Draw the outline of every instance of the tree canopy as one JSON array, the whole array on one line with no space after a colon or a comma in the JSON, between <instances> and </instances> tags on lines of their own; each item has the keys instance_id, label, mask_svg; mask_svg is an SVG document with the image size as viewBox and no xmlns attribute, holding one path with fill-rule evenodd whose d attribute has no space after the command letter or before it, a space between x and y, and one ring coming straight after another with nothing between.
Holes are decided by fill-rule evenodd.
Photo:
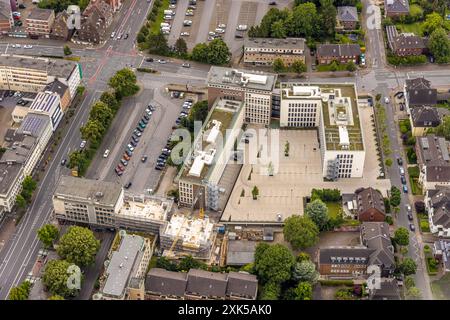
<instances>
[{"instance_id":1,"label":"tree canopy","mask_svg":"<svg viewBox=\"0 0 450 320\"><path fill-rule=\"evenodd\" d=\"M296 288L295 287L296 300L312 300L313 294L312 287L311 283L307 282L300 282Z\"/></svg>"},{"instance_id":2,"label":"tree canopy","mask_svg":"<svg viewBox=\"0 0 450 320\"><path fill-rule=\"evenodd\" d=\"M414 260L408 257L406 258L404 258L402 262L398 265L398 269L406 276L411 275L416 273L417 267L417 266Z\"/></svg>"},{"instance_id":3,"label":"tree canopy","mask_svg":"<svg viewBox=\"0 0 450 320\"><path fill-rule=\"evenodd\" d=\"M273 282L269 282L264 285L260 298L260 300L278 300L279 297L281 292L281 287L279 283Z\"/></svg>"},{"instance_id":4,"label":"tree canopy","mask_svg":"<svg viewBox=\"0 0 450 320\"><path fill-rule=\"evenodd\" d=\"M297 215L293 215L285 220L285 224L283 230L284 235L284 239L290 243L295 250L310 247L315 244L318 240L319 229L316 225L310 218L306 217L302 217Z\"/></svg>"},{"instance_id":5,"label":"tree canopy","mask_svg":"<svg viewBox=\"0 0 450 320\"><path fill-rule=\"evenodd\" d=\"M215 39L208 44L200 43L195 46L192 51L192 58L193 60L205 63L217 65L222 65L228 63L231 57L231 53L228 47L225 42L221 39Z\"/></svg>"},{"instance_id":6,"label":"tree canopy","mask_svg":"<svg viewBox=\"0 0 450 320\"><path fill-rule=\"evenodd\" d=\"M450 61L450 41L448 37L447 32L442 28L437 28L432 32L428 42L428 46L431 52L438 63L446 63Z\"/></svg>"},{"instance_id":7,"label":"tree canopy","mask_svg":"<svg viewBox=\"0 0 450 320\"><path fill-rule=\"evenodd\" d=\"M325 203L320 200L321 199L317 199L306 205L305 213L306 215L307 216L316 224L320 231L322 231L326 229L330 218L329 219L328 209Z\"/></svg>"},{"instance_id":8,"label":"tree canopy","mask_svg":"<svg viewBox=\"0 0 450 320\"><path fill-rule=\"evenodd\" d=\"M28 281L23 281L19 286L11 288L8 297L9 300L28 300L29 295L31 288L31 283Z\"/></svg>"},{"instance_id":9,"label":"tree canopy","mask_svg":"<svg viewBox=\"0 0 450 320\"><path fill-rule=\"evenodd\" d=\"M312 283L314 283L318 280L319 274L316 270L315 265L312 261L307 260L303 260L305 261L297 262L294 267L292 274L292 278L296 281L304 281Z\"/></svg>"},{"instance_id":10,"label":"tree canopy","mask_svg":"<svg viewBox=\"0 0 450 320\"><path fill-rule=\"evenodd\" d=\"M135 94L139 91L139 87L137 84L137 79L135 74L132 70L128 68L124 68L116 72L114 76L109 79L108 85L115 90L116 98L121 99Z\"/></svg>"},{"instance_id":11,"label":"tree canopy","mask_svg":"<svg viewBox=\"0 0 450 320\"><path fill-rule=\"evenodd\" d=\"M43 282L49 291L54 295L58 295L64 297L76 296L78 290L74 289L69 289L68 282L70 275L69 268L72 264L64 260L50 260L46 265L43 277Z\"/></svg>"},{"instance_id":12,"label":"tree canopy","mask_svg":"<svg viewBox=\"0 0 450 320\"><path fill-rule=\"evenodd\" d=\"M62 258L81 267L90 265L94 262L96 254L100 246L100 241L96 239L92 231L86 228L77 226L72 226L68 228L68 232L61 237L57 250L58 255Z\"/></svg>"},{"instance_id":13,"label":"tree canopy","mask_svg":"<svg viewBox=\"0 0 450 320\"><path fill-rule=\"evenodd\" d=\"M37 233L39 240L43 243L45 247L49 248L53 246L53 244L57 239L59 236L59 231L56 226L55 226L51 224L46 224L37 231Z\"/></svg>"},{"instance_id":14,"label":"tree canopy","mask_svg":"<svg viewBox=\"0 0 450 320\"><path fill-rule=\"evenodd\" d=\"M258 276L264 283L270 281L276 283L281 283L291 278L291 271L295 261L295 259L288 248L280 244L265 246L265 244L258 244L255 254L255 269Z\"/></svg>"},{"instance_id":15,"label":"tree canopy","mask_svg":"<svg viewBox=\"0 0 450 320\"><path fill-rule=\"evenodd\" d=\"M404 246L408 246L409 242L409 232L406 228L402 227L399 227L395 232L394 241L399 245Z\"/></svg>"}]
</instances>

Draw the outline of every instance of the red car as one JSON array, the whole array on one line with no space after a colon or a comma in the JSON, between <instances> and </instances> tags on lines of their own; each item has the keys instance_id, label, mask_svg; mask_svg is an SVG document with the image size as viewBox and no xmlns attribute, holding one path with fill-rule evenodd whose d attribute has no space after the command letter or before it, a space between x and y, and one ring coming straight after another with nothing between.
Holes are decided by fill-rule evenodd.
<instances>
[{"instance_id":1,"label":"red car","mask_svg":"<svg viewBox=\"0 0 450 320\"><path fill-rule=\"evenodd\" d=\"M123 171L121 171L117 168L115 168L115 171L118 176L121 176L123 173Z\"/></svg>"},{"instance_id":2,"label":"red car","mask_svg":"<svg viewBox=\"0 0 450 320\"><path fill-rule=\"evenodd\" d=\"M118 170L123 171L124 171L124 166L119 164L117 167Z\"/></svg>"}]
</instances>

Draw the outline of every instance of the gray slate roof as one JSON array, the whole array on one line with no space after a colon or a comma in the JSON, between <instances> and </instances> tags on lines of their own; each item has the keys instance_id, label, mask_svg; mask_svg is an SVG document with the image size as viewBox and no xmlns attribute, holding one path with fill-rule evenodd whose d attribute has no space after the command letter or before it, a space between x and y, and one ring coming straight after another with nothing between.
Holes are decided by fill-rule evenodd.
<instances>
[{"instance_id":1,"label":"gray slate roof","mask_svg":"<svg viewBox=\"0 0 450 320\"><path fill-rule=\"evenodd\" d=\"M371 249L373 249L376 251L371 255L370 260L370 264L381 265L386 269L391 269L395 268L395 262L392 243L390 239L389 226L386 222L363 222L361 227L361 231L362 243Z\"/></svg>"},{"instance_id":2,"label":"gray slate roof","mask_svg":"<svg viewBox=\"0 0 450 320\"><path fill-rule=\"evenodd\" d=\"M407 0L385 0L385 10L389 12L398 13L405 13L403 14L409 13L409 1Z\"/></svg>"},{"instance_id":3,"label":"gray slate roof","mask_svg":"<svg viewBox=\"0 0 450 320\"><path fill-rule=\"evenodd\" d=\"M226 295L227 279L227 274L217 273L196 269L191 269L188 273L188 282L186 290L187 293L191 293L202 296L224 297Z\"/></svg>"},{"instance_id":4,"label":"gray slate roof","mask_svg":"<svg viewBox=\"0 0 450 320\"><path fill-rule=\"evenodd\" d=\"M164 269L158 268L152 268L147 275L145 283L145 287L146 291L166 296L177 296L181 297L184 296L187 284L187 273L168 271Z\"/></svg>"},{"instance_id":5,"label":"gray slate roof","mask_svg":"<svg viewBox=\"0 0 450 320\"><path fill-rule=\"evenodd\" d=\"M247 274L239 272L230 272L228 275L228 284L226 292L228 296L236 296L256 298L258 286L258 281L254 275Z\"/></svg>"},{"instance_id":6,"label":"gray slate roof","mask_svg":"<svg viewBox=\"0 0 450 320\"><path fill-rule=\"evenodd\" d=\"M358 56L361 54L361 50L359 45L357 44L322 44L318 46L317 53L318 57L331 57L352 56Z\"/></svg>"},{"instance_id":7,"label":"gray slate roof","mask_svg":"<svg viewBox=\"0 0 450 320\"><path fill-rule=\"evenodd\" d=\"M437 108L430 106L416 106L411 108L411 116L413 121L414 127L435 127L439 125L441 121Z\"/></svg>"},{"instance_id":8,"label":"gray slate roof","mask_svg":"<svg viewBox=\"0 0 450 320\"><path fill-rule=\"evenodd\" d=\"M353 263L358 264L368 264L370 256L375 250L364 247L326 247L324 248L320 248L319 253L319 264L351 264Z\"/></svg>"},{"instance_id":9,"label":"gray slate roof","mask_svg":"<svg viewBox=\"0 0 450 320\"><path fill-rule=\"evenodd\" d=\"M43 20L47 21L53 13L54 11L51 9L45 9L37 8L33 8L30 13L27 19L38 20Z\"/></svg>"},{"instance_id":10,"label":"gray slate roof","mask_svg":"<svg viewBox=\"0 0 450 320\"><path fill-rule=\"evenodd\" d=\"M348 22L358 22L358 17L357 8L352 6L339 6L341 7L337 7L338 16L338 20Z\"/></svg>"}]
</instances>

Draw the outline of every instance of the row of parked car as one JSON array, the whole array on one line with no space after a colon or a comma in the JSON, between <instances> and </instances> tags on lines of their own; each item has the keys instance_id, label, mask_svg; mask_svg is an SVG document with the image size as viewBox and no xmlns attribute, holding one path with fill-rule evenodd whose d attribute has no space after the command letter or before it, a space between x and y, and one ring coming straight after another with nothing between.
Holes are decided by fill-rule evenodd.
<instances>
[{"instance_id":1,"label":"row of parked car","mask_svg":"<svg viewBox=\"0 0 450 320\"><path fill-rule=\"evenodd\" d=\"M134 150L137 146L141 136L150 120L152 114L155 109L153 105L149 104L145 111L144 115L139 122L133 133L125 151L122 158L121 157L120 162L115 169L116 175L121 176L125 170L125 168L128 164L133 154ZM145 154L140 160L145 163L148 157ZM129 182L126 186L127 189L132 185Z\"/></svg>"},{"instance_id":2,"label":"row of parked car","mask_svg":"<svg viewBox=\"0 0 450 320\"><path fill-rule=\"evenodd\" d=\"M192 99L186 99L183 104L182 107L182 111L181 111L179 116L176 120L176 126L180 125L182 119L187 117L189 113L190 108L192 107L193 101Z\"/></svg>"},{"instance_id":3,"label":"row of parked car","mask_svg":"<svg viewBox=\"0 0 450 320\"><path fill-rule=\"evenodd\" d=\"M400 157L397 158L397 163L399 166L399 170L402 186L403 191L404 193L408 193L407 183L405 175L405 171L403 167L403 159ZM405 207L407 212L407 216L409 221L413 221L412 210L410 205L406 203ZM415 226L413 222L409 223L409 225L410 231L415 231Z\"/></svg>"}]
</instances>

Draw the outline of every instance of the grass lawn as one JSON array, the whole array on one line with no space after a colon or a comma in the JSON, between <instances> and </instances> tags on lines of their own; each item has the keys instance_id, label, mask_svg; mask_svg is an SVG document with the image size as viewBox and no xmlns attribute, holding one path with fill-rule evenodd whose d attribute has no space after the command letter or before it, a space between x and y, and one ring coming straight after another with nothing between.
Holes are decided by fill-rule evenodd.
<instances>
[{"instance_id":1,"label":"grass lawn","mask_svg":"<svg viewBox=\"0 0 450 320\"><path fill-rule=\"evenodd\" d=\"M409 179L411 187L411 191L413 195L422 195L423 193L422 189L418 182L418 179L413 177L409 176Z\"/></svg>"},{"instance_id":2,"label":"grass lawn","mask_svg":"<svg viewBox=\"0 0 450 320\"><path fill-rule=\"evenodd\" d=\"M416 23L408 24L396 24L396 26L399 30L399 33L404 33L402 32L409 33L413 33L420 36L423 36L423 33L422 22L414 22Z\"/></svg>"},{"instance_id":3,"label":"grass lawn","mask_svg":"<svg viewBox=\"0 0 450 320\"><path fill-rule=\"evenodd\" d=\"M328 209L329 214L331 218L335 218L339 215L338 214L343 212L342 208L342 204L339 202L327 202L325 203Z\"/></svg>"},{"instance_id":4,"label":"grass lawn","mask_svg":"<svg viewBox=\"0 0 450 320\"><path fill-rule=\"evenodd\" d=\"M441 300L449 300L450 298L450 273L446 273L441 279L431 282L431 288L433 293L434 299Z\"/></svg>"},{"instance_id":5,"label":"grass lawn","mask_svg":"<svg viewBox=\"0 0 450 320\"><path fill-rule=\"evenodd\" d=\"M162 0L162 4L161 5L158 9L158 13L156 17L156 19L152 24L150 30L151 33L153 34L157 34L160 30L160 25L164 20L164 10L167 10L169 6L169 0Z\"/></svg>"}]
</instances>

